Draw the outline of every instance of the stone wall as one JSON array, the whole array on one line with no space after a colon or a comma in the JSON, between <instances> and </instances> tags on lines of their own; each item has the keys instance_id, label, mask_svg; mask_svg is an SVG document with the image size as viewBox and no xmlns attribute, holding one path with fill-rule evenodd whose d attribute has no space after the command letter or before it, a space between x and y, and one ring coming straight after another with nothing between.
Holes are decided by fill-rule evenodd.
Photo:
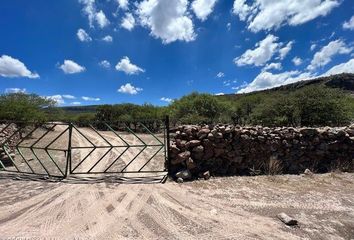
<instances>
[{"instance_id":1,"label":"stone wall","mask_svg":"<svg viewBox=\"0 0 354 240\"><path fill-rule=\"evenodd\" d=\"M230 125L203 126L191 125L184 125L175 129L171 135L170 155L171 159L171 171L177 178L192 179L200 177L208 178L210 174L219 176L236 175L279 174L283 173L296 174L303 173L307 168L316 173L328 172L338 169L344 171L354 171L354 125L340 128L297 128L285 127L281 128L253 127L242 127Z\"/></svg>"},{"instance_id":2,"label":"stone wall","mask_svg":"<svg viewBox=\"0 0 354 240\"><path fill-rule=\"evenodd\" d=\"M20 137L19 134L15 133L17 130L17 126L16 128L15 124L10 124L12 125L8 126L4 124L0 124L0 158L1 162L5 167L9 166L13 166L9 156L6 153L3 146L8 137L11 137L6 144L6 145L10 146L7 149L10 156L14 158L14 149L10 147L14 145L19 141ZM1 163L0 165L0 170L1 168Z\"/></svg>"}]
</instances>

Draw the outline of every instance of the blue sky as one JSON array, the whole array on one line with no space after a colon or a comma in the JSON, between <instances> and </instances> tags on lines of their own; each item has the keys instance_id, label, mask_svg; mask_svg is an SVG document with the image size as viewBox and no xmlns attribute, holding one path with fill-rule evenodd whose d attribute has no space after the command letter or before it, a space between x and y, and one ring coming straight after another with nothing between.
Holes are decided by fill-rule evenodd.
<instances>
[{"instance_id":1,"label":"blue sky","mask_svg":"<svg viewBox=\"0 0 354 240\"><path fill-rule=\"evenodd\" d=\"M354 72L354 5L352 0L284 0L280 1L262 0L247 1L243 0L145 0L138 1L126 0L62 0L58 1L38 0L27 1L19 0L2 0L0 6L0 91L4 93L22 91L37 94L55 99L59 105L83 105L130 102L141 104L146 102L158 105L166 105L172 99L178 98L193 91L217 94L254 91L323 75L328 75L343 72Z\"/></svg>"}]
</instances>

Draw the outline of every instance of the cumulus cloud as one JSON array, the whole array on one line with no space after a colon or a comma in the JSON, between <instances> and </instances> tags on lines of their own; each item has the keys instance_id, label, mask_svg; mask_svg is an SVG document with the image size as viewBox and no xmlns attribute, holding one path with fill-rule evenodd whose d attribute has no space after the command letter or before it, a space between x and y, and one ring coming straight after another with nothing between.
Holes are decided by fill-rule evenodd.
<instances>
[{"instance_id":1,"label":"cumulus cloud","mask_svg":"<svg viewBox=\"0 0 354 240\"><path fill-rule=\"evenodd\" d=\"M298 57L294 57L292 60L292 61L296 67L297 66L298 66L302 64L302 59Z\"/></svg>"},{"instance_id":2,"label":"cumulus cloud","mask_svg":"<svg viewBox=\"0 0 354 240\"><path fill-rule=\"evenodd\" d=\"M354 58L352 59L351 59L347 62L339 64L333 67L327 71L324 75L330 75L344 73L354 73Z\"/></svg>"},{"instance_id":3,"label":"cumulus cloud","mask_svg":"<svg viewBox=\"0 0 354 240\"><path fill-rule=\"evenodd\" d=\"M43 97L50 100L51 100L55 102L55 104L59 105L63 105L65 102L62 96L63 95L51 95L53 96L49 96Z\"/></svg>"},{"instance_id":4,"label":"cumulus cloud","mask_svg":"<svg viewBox=\"0 0 354 240\"><path fill-rule=\"evenodd\" d=\"M62 95L63 98L70 99L76 99L76 97L72 95L66 94L67 95Z\"/></svg>"},{"instance_id":5,"label":"cumulus cloud","mask_svg":"<svg viewBox=\"0 0 354 240\"><path fill-rule=\"evenodd\" d=\"M73 74L82 72L86 70L85 67L81 66L75 62L71 60L64 60L64 63L58 67L66 74Z\"/></svg>"},{"instance_id":6,"label":"cumulus cloud","mask_svg":"<svg viewBox=\"0 0 354 240\"><path fill-rule=\"evenodd\" d=\"M81 102L75 101L76 102L72 102L71 105L81 105Z\"/></svg>"},{"instance_id":7,"label":"cumulus cloud","mask_svg":"<svg viewBox=\"0 0 354 240\"><path fill-rule=\"evenodd\" d=\"M191 18L188 12L188 0L144 0L137 5L137 12L142 26L146 27L150 29L150 33L153 37L162 39L163 44L167 44L179 40L188 42L195 40L196 36L194 30L194 26Z\"/></svg>"},{"instance_id":8,"label":"cumulus cloud","mask_svg":"<svg viewBox=\"0 0 354 240\"><path fill-rule=\"evenodd\" d=\"M287 43L287 45L279 50L279 57L282 61L285 58L292 48L293 42L294 41L291 41Z\"/></svg>"},{"instance_id":9,"label":"cumulus cloud","mask_svg":"<svg viewBox=\"0 0 354 240\"><path fill-rule=\"evenodd\" d=\"M124 9L122 10L127 10L128 8L129 3L128 0L117 0L117 1L119 8Z\"/></svg>"},{"instance_id":10,"label":"cumulus cloud","mask_svg":"<svg viewBox=\"0 0 354 240\"><path fill-rule=\"evenodd\" d=\"M93 97L82 96L82 99L85 101L99 101L102 99Z\"/></svg>"},{"instance_id":11,"label":"cumulus cloud","mask_svg":"<svg viewBox=\"0 0 354 240\"><path fill-rule=\"evenodd\" d=\"M311 71L315 70L320 67L322 67L326 65L331 61L333 56L341 54L350 54L353 49L352 47L348 47L342 40L334 40L336 41L332 41L327 45L323 47L317 52L315 54L310 64L307 68L307 69Z\"/></svg>"},{"instance_id":12,"label":"cumulus cloud","mask_svg":"<svg viewBox=\"0 0 354 240\"><path fill-rule=\"evenodd\" d=\"M102 10L98 11L97 11L95 3L95 0L79 0L80 3L83 4L83 12L88 18L90 27L94 27L94 23L98 23L96 24L101 28L107 27L106 26L110 23L106 16Z\"/></svg>"},{"instance_id":13,"label":"cumulus cloud","mask_svg":"<svg viewBox=\"0 0 354 240\"><path fill-rule=\"evenodd\" d=\"M160 100L166 102L170 103L174 100L173 99L165 97L161 97L163 98L160 98Z\"/></svg>"},{"instance_id":14,"label":"cumulus cloud","mask_svg":"<svg viewBox=\"0 0 354 240\"><path fill-rule=\"evenodd\" d=\"M26 93L26 89L24 87L23 89L19 88L6 88L5 91L5 93Z\"/></svg>"},{"instance_id":15,"label":"cumulus cloud","mask_svg":"<svg viewBox=\"0 0 354 240\"><path fill-rule=\"evenodd\" d=\"M103 68L109 69L111 66L110 62L106 60L101 60L103 61L99 62L99 66Z\"/></svg>"},{"instance_id":16,"label":"cumulus cloud","mask_svg":"<svg viewBox=\"0 0 354 240\"><path fill-rule=\"evenodd\" d=\"M124 18L122 19L121 26L122 27L130 31L135 27L135 20L134 16L130 13L126 13Z\"/></svg>"},{"instance_id":17,"label":"cumulus cloud","mask_svg":"<svg viewBox=\"0 0 354 240\"><path fill-rule=\"evenodd\" d=\"M344 28L342 29L354 30L354 17L353 15L349 21L345 21L342 26Z\"/></svg>"},{"instance_id":18,"label":"cumulus cloud","mask_svg":"<svg viewBox=\"0 0 354 240\"><path fill-rule=\"evenodd\" d=\"M237 92L242 93L244 93L261 90L267 89L275 87L282 85L289 84L298 81L310 78L313 76L311 74L307 72L293 71L288 71L276 74L271 73L266 71L263 71L249 84L244 88L241 89Z\"/></svg>"},{"instance_id":19,"label":"cumulus cloud","mask_svg":"<svg viewBox=\"0 0 354 240\"><path fill-rule=\"evenodd\" d=\"M269 34L266 38L259 42L255 45L255 49L249 49L239 57L235 58L234 62L237 66L252 65L258 66L262 66L270 60L275 54L279 53L281 59L285 57L290 50L291 48L292 42L289 42L285 47L281 48L282 44L284 43L277 42L279 38L271 34Z\"/></svg>"},{"instance_id":20,"label":"cumulus cloud","mask_svg":"<svg viewBox=\"0 0 354 240\"><path fill-rule=\"evenodd\" d=\"M312 44L310 48L311 52L312 51L317 47L317 44Z\"/></svg>"},{"instance_id":21,"label":"cumulus cloud","mask_svg":"<svg viewBox=\"0 0 354 240\"><path fill-rule=\"evenodd\" d=\"M104 37L103 36L102 41L109 42L113 42L113 37L109 35L108 35Z\"/></svg>"},{"instance_id":22,"label":"cumulus cloud","mask_svg":"<svg viewBox=\"0 0 354 240\"><path fill-rule=\"evenodd\" d=\"M130 62L130 59L126 56L119 61L115 67L117 71L122 71L127 74L130 75L135 74L139 74L141 72L145 72L145 70Z\"/></svg>"},{"instance_id":23,"label":"cumulus cloud","mask_svg":"<svg viewBox=\"0 0 354 240\"><path fill-rule=\"evenodd\" d=\"M282 68L282 67L281 63L269 63L271 64L267 64L262 70L263 71L272 70L270 69L281 70Z\"/></svg>"},{"instance_id":24,"label":"cumulus cloud","mask_svg":"<svg viewBox=\"0 0 354 240\"><path fill-rule=\"evenodd\" d=\"M77 35L78 39L82 42L88 42L92 41L92 39L89 35L85 30L80 28L77 32Z\"/></svg>"},{"instance_id":25,"label":"cumulus cloud","mask_svg":"<svg viewBox=\"0 0 354 240\"><path fill-rule=\"evenodd\" d=\"M10 78L20 77L33 78L39 78L40 76L36 73L34 73L27 69L27 68L24 63L17 59L7 55L2 55L0 58L0 76Z\"/></svg>"},{"instance_id":26,"label":"cumulus cloud","mask_svg":"<svg viewBox=\"0 0 354 240\"><path fill-rule=\"evenodd\" d=\"M335 7L339 6L341 1L337 0L300 0L302 1L286 0L277 1L271 0L254 0L252 5L247 4L245 0L234 0L233 13L239 17L241 21L247 21L248 29L254 32L257 32L261 30L266 30L277 29L283 25L288 25L293 26L300 25L321 16L325 16L332 11Z\"/></svg>"},{"instance_id":27,"label":"cumulus cloud","mask_svg":"<svg viewBox=\"0 0 354 240\"><path fill-rule=\"evenodd\" d=\"M117 91L121 93L129 94L134 95L139 94L137 93L141 91L144 89L136 87L135 87L129 83L126 84L121 86Z\"/></svg>"},{"instance_id":28,"label":"cumulus cloud","mask_svg":"<svg viewBox=\"0 0 354 240\"><path fill-rule=\"evenodd\" d=\"M194 0L191 5L191 7L197 17L198 18L202 21L205 21L209 15L213 12L214 7L217 1L218 0Z\"/></svg>"},{"instance_id":29,"label":"cumulus cloud","mask_svg":"<svg viewBox=\"0 0 354 240\"><path fill-rule=\"evenodd\" d=\"M221 78L225 76L226 75L222 72L219 72L216 76L217 78Z\"/></svg>"}]
</instances>

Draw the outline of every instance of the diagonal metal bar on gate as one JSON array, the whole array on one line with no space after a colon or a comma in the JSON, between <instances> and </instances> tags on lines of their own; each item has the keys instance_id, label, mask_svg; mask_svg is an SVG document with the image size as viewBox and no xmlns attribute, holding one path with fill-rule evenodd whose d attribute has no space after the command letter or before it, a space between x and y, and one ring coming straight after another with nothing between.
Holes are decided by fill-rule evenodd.
<instances>
[{"instance_id":1,"label":"diagonal metal bar on gate","mask_svg":"<svg viewBox=\"0 0 354 240\"><path fill-rule=\"evenodd\" d=\"M101 160L114 148L112 147L102 156L101 157L90 169L88 172L88 173L92 173L90 172L97 166L100 161L101 163Z\"/></svg>"},{"instance_id":2,"label":"diagonal metal bar on gate","mask_svg":"<svg viewBox=\"0 0 354 240\"><path fill-rule=\"evenodd\" d=\"M64 134L65 134L65 132L69 130L69 127L68 127L62 132L48 144L44 149L48 149L50 146L51 145L57 140Z\"/></svg>"},{"instance_id":3,"label":"diagonal metal bar on gate","mask_svg":"<svg viewBox=\"0 0 354 240\"><path fill-rule=\"evenodd\" d=\"M34 171L24 156L22 152L19 148L20 147L16 146L16 149L19 153L22 158L25 162L32 172L32 173L36 173Z\"/></svg>"},{"instance_id":4,"label":"diagonal metal bar on gate","mask_svg":"<svg viewBox=\"0 0 354 240\"><path fill-rule=\"evenodd\" d=\"M130 147L126 147L126 148L113 162L108 166L104 172L105 174L118 160L129 148Z\"/></svg>"},{"instance_id":5,"label":"diagonal metal bar on gate","mask_svg":"<svg viewBox=\"0 0 354 240\"><path fill-rule=\"evenodd\" d=\"M12 124L14 123L9 122L11 123L7 123L7 125L5 122L6 126L2 129L1 129L0 133L2 133Z\"/></svg>"},{"instance_id":6,"label":"diagonal metal bar on gate","mask_svg":"<svg viewBox=\"0 0 354 240\"><path fill-rule=\"evenodd\" d=\"M48 175L48 176L52 176L51 175L49 172L40 160L35 152L33 148L30 148L33 154L43 168Z\"/></svg>"},{"instance_id":7,"label":"diagonal metal bar on gate","mask_svg":"<svg viewBox=\"0 0 354 240\"><path fill-rule=\"evenodd\" d=\"M72 127L82 136L94 147L95 147L97 146L93 143L91 142L93 141L91 141L77 128L73 123Z\"/></svg>"},{"instance_id":8,"label":"diagonal metal bar on gate","mask_svg":"<svg viewBox=\"0 0 354 240\"><path fill-rule=\"evenodd\" d=\"M7 156L9 157L10 161L11 161L18 172L20 172L22 171L18 168L13 159L6 148L6 146L3 147L3 148ZM4 169L6 169L5 167Z\"/></svg>"},{"instance_id":9,"label":"diagonal metal bar on gate","mask_svg":"<svg viewBox=\"0 0 354 240\"><path fill-rule=\"evenodd\" d=\"M45 151L51 160L55 165L63 176L65 175L58 165L57 164L50 154L46 148Z\"/></svg>"},{"instance_id":10,"label":"diagonal metal bar on gate","mask_svg":"<svg viewBox=\"0 0 354 240\"><path fill-rule=\"evenodd\" d=\"M125 124L125 125L129 132L135 136L138 140L142 142L142 144L146 146L147 144L139 137Z\"/></svg>"},{"instance_id":11,"label":"diagonal metal bar on gate","mask_svg":"<svg viewBox=\"0 0 354 240\"><path fill-rule=\"evenodd\" d=\"M92 153L93 152L97 149L96 148L92 148L92 149L79 163L72 171L73 174L75 170L89 157Z\"/></svg>"},{"instance_id":12,"label":"diagonal metal bar on gate","mask_svg":"<svg viewBox=\"0 0 354 240\"><path fill-rule=\"evenodd\" d=\"M137 155L121 170L121 172L125 172L124 171L139 155L147 148L146 144Z\"/></svg>"},{"instance_id":13,"label":"diagonal metal bar on gate","mask_svg":"<svg viewBox=\"0 0 354 240\"><path fill-rule=\"evenodd\" d=\"M33 147L41 140L51 131L58 125L56 124L54 124L51 128L47 129L47 131L39 138L30 146ZM37 128L38 130L38 127Z\"/></svg>"},{"instance_id":14,"label":"diagonal metal bar on gate","mask_svg":"<svg viewBox=\"0 0 354 240\"><path fill-rule=\"evenodd\" d=\"M107 139L102 136L104 135L100 134L91 124L89 125L91 129L101 137L110 147L112 147L112 143L111 145L110 143Z\"/></svg>"},{"instance_id":15,"label":"diagonal metal bar on gate","mask_svg":"<svg viewBox=\"0 0 354 240\"><path fill-rule=\"evenodd\" d=\"M148 128L142 123L140 123L141 126L146 130L147 130L148 133L152 136L160 143L163 145L164 143L161 142Z\"/></svg>"},{"instance_id":16,"label":"diagonal metal bar on gate","mask_svg":"<svg viewBox=\"0 0 354 240\"><path fill-rule=\"evenodd\" d=\"M127 145L125 146L129 146L129 145L117 132L106 123L104 123L108 128L111 132L112 132L120 139Z\"/></svg>"},{"instance_id":17,"label":"diagonal metal bar on gate","mask_svg":"<svg viewBox=\"0 0 354 240\"><path fill-rule=\"evenodd\" d=\"M139 170L139 172L154 158L161 150L161 148L162 150L164 146L163 146L159 148L158 151L155 152L150 158Z\"/></svg>"},{"instance_id":18,"label":"diagonal metal bar on gate","mask_svg":"<svg viewBox=\"0 0 354 240\"><path fill-rule=\"evenodd\" d=\"M34 129L29 132L29 133L25 135L17 145L18 146L26 139L36 130L38 129L38 127L34 127Z\"/></svg>"}]
</instances>

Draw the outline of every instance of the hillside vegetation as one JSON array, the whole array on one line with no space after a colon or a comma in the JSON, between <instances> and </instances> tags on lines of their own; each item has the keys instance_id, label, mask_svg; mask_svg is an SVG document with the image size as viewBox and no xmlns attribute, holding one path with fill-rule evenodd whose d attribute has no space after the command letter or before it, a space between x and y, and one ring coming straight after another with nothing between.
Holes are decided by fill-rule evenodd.
<instances>
[{"instance_id":1,"label":"hillside vegetation","mask_svg":"<svg viewBox=\"0 0 354 240\"><path fill-rule=\"evenodd\" d=\"M65 107L61 108L55 107L53 102L33 94L29 95L20 93L0 95L0 119L17 120L51 120L84 122L93 121L122 121L128 123L138 120L157 119L162 119L165 115L169 115L173 124L182 123L188 124L207 123L231 123L243 125L286 126L307 126L344 125L354 120L354 74L340 74L306 81L302 81L287 85L267 90L243 94L233 94L218 96L200 93L192 93L174 101L167 107L154 106L150 104L138 105L128 103L112 105L105 105L74 107Z\"/></svg>"}]
</instances>

